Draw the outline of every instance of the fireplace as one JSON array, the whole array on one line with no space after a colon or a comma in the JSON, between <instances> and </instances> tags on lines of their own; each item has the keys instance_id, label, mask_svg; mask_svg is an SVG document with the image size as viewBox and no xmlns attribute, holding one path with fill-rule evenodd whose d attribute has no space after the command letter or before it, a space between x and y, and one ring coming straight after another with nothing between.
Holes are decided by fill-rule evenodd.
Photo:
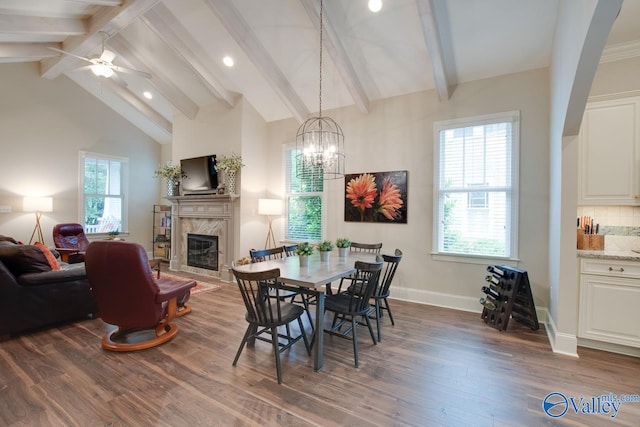
<instances>
[{"instance_id":1,"label":"fireplace","mask_svg":"<svg viewBox=\"0 0 640 427\"><path fill-rule=\"evenodd\" d=\"M187 236L187 265L189 266L202 268L210 270L218 271L218 236L198 234L193 234L189 233Z\"/></svg>"}]
</instances>

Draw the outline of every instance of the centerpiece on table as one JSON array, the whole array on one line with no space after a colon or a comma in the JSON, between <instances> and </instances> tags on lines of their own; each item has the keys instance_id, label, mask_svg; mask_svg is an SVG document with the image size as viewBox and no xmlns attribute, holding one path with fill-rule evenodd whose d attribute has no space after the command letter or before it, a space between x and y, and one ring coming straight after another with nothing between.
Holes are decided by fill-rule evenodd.
<instances>
[{"instance_id":1,"label":"centerpiece on table","mask_svg":"<svg viewBox=\"0 0 640 427\"><path fill-rule=\"evenodd\" d=\"M330 254L334 247L334 246L333 242L329 240L327 240L320 242L317 246L317 248L320 253L320 257L321 261L325 262L329 260Z\"/></svg>"},{"instance_id":2,"label":"centerpiece on table","mask_svg":"<svg viewBox=\"0 0 640 427\"><path fill-rule=\"evenodd\" d=\"M156 170L154 174L155 177L160 178L158 177L166 178L167 182L167 196L179 196L179 187L180 179L185 176L182 170L180 165L174 165L170 162L167 162L165 165L160 167L160 169Z\"/></svg>"},{"instance_id":3,"label":"centerpiece on table","mask_svg":"<svg viewBox=\"0 0 640 427\"><path fill-rule=\"evenodd\" d=\"M299 257L301 267L305 267L308 266L308 258L314 253L314 248L309 242L304 242L299 244L295 250L295 252Z\"/></svg>"},{"instance_id":4,"label":"centerpiece on table","mask_svg":"<svg viewBox=\"0 0 640 427\"><path fill-rule=\"evenodd\" d=\"M342 237L344 238L340 238L336 239L336 245L338 249L339 257L343 258L347 256L347 254L348 250L351 245L350 239Z\"/></svg>"},{"instance_id":5,"label":"centerpiece on table","mask_svg":"<svg viewBox=\"0 0 640 427\"><path fill-rule=\"evenodd\" d=\"M242 162L242 157L239 155L233 154L227 157L223 155L217 160L215 165L216 171L222 171L225 173L227 190L229 194L236 194L236 177L237 173L241 168L245 166Z\"/></svg>"}]
</instances>

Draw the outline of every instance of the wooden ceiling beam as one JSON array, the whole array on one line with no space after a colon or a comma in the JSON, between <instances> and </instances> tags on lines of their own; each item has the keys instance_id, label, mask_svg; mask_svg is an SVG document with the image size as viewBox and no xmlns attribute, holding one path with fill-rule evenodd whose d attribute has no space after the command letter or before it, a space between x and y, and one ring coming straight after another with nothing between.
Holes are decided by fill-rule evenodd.
<instances>
[{"instance_id":1,"label":"wooden ceiling beam","mask_svg":"<svg viewBox=\"0 0 640 427\"><path fill-rule=\"evenodd\" d=\"M87 20L71 18L60 18L18 15L4 14L0 14L0 26L3 34L38 35L48 35L65 36L84 35L88 30L88 24Z\"/></svg>"},{"instance_id":2,"label":"wooden ceiling beam","mask_svg":"<svg viewBox=\"0 0 640 427\"><path fill-rule=\"evenodd\" d=\"M86 34L68 37L63 44L63 50L81 56L87 56L95 47L100 45L103 41L105 32L108 36L113 36L138 18L152 7L158 4L160 0L124 0L119 7L101 7L93 17L88 20L88 30ZM68 55L61 55L56 58L45 59L41 63L41 76L52 80L72 67L77 60Z\"/></svg>"},{"instance_id":3,"label":"wooden ceiling beam","mask_svg":"<svg viewBox=\"0 0 640 427\"><path fill-rule=\"evenodd\" d=\"M338 36L334 26L325 14L323 18L324 35L323 40L323 46L328 52L339 72L356 105L360 111L366 114L369 110L369 100L345 49ZM316 0L300 0L310 19L318 32L320 31L320 13L318 4Z\"/></svg>"},{"instance_id":4,"label":"wooden ceiling beam","mask_svg":"<svg viewBox=\"0 0 640 427\"><path fill-rule=\"evenodd\" d=\"M434 9L433 0L416 0L418 6L422 30L429 54L434 82L440 101L444 101L449 99L454 88L449 78L444 59L444 53Z\"/></svg>"},{"instance_id":5,"label":"wooden ceiling beam","mask_svg":"<svg viewBox=\"0 0 640 427\"><path fill-rule=\"evenodd\" d=\"M61 43L0 43L0 62L9 62L12 60L16 60L38 61L44 58L55 57L60 55L48 47L61 48ZM9 61L1 61L4 59Z\"/></svg>"},{"instance_id":6,"label":"wooden ceiling beam","mask_svg":"<svg viewBox=\"0 0 640 427\"><path fill-rule=\"evenodd\" d=\"M164 4L159 4L143 16L141 20L182 59L201 80L203 83L216 98L223 102L230 108L234 107L236 100L235 94L228 90L199 58L206 57L206 53L202 52L198 42L195 41L189 34L188 30L184 28L170 11Z\"/></svg>"},{"instance_id":7,"label":"wooden ceiling beam","mask_svg":"<svg viewBox=\"0 0 640 427\"><path fill-rule=\"evenodd\" d=\"M109 39L109 46L122 59L126 58L126 62L130 63L131 67L148 73L153 76L148 82L154 89L187 117L194 120L199 110L198 105L187 96L176 86L163 75L162 70L154 67L150 67L145 64L142 59L145 56L135 46L130 43L121 35L115 35Z\"/></svg>"},{"instance_id":8,"label":"wooden ceiling beam","mask_svg":"<svg viewBox=\"0 0 640 427\"><path fill-rule=\"evenodd\" d=\"M205 2L212 10L226 29L256 67L270 84L296 120L300 123L304 122L309 114L309 111L304 103L282 71L268 52L260 40L230 0L205 0Z\"/></svg>"}]
</instances>

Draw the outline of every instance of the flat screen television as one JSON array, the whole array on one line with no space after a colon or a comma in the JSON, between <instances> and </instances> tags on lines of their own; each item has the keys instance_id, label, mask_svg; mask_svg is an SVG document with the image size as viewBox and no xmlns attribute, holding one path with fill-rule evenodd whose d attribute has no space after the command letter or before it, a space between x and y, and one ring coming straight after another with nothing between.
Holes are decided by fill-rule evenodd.
<instances>
[{"instance_id":1,"label":"flat screen television","mask_svg":"<svg viewBox=\"0 0 640 427\"><path fill-rule=\"evenodd\" d=\"M182 172L185 176L181 180L184 195L203 194L216 194L218 185L218 175L215 169L216 155L204 156L180 160Z\"/></svg>"}]
</instances>

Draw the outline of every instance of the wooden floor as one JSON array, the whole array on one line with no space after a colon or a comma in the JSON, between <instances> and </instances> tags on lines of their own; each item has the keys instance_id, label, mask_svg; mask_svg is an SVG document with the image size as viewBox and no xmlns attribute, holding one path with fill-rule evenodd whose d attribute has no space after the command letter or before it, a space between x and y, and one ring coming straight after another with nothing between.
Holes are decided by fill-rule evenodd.
<instances>
[{"instance_id":1,"label":"wooden floor","mask_svg":"<svg viewBox=\"0 0 640 427\"><path fill-rule=\"evenodd\" d=\"M593 426L640 426L640 403L623 403L617 416L575 414L572 409L556 420L543 413L541 400L550 392L560 392L569 397L589 399L604 394L640 394L640 359L582 348L578 359L552 353L543 329L534 332L511 321L508 331L500 332L485 325L476 314L392 300L396 326L384 319L383 340L375 347L363 329L360 335L360 369L354 368L351 341L325 336L324 368L316 373L301 341L283 355L283 385L277 385L273 354L269 344L261 342L243 352L236 368L231 364L246 325L239 292L234 284L225 284L221 290L195 295L191 300L193 313L176 320L181 330L173 341L156 348L133 353L114 353L101 350L100 339L108 328L100 319L86 320L0 342L0 426L187 426L276 425L363 426L367 425L458 426Z\"/></svg>"}]
</instances>

